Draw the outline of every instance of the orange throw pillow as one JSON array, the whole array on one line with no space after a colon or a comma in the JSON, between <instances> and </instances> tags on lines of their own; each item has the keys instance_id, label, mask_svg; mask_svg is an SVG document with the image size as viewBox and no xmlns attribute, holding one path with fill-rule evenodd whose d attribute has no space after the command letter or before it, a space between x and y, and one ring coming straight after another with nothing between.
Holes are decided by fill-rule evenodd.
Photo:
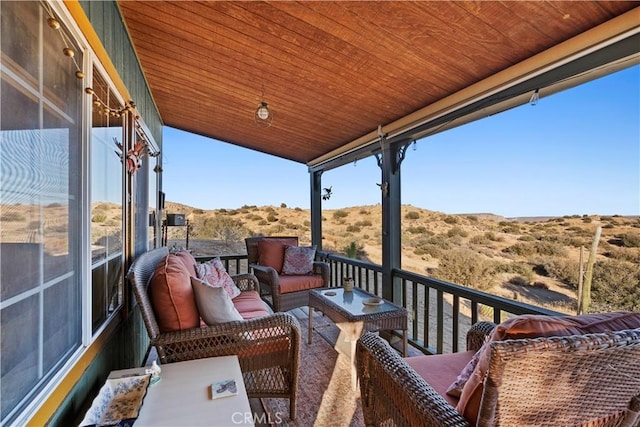
<instances>
[{"instance_id":1,"label":"orange throw pillow","mask_svg":"<svg viewBox=\"0 0 640 427\"><path fill-rule=\"evenodd\" d=\"M197 262L193 255L189 251L185 250L179 250L173 254L180 258L191 276L197 277L196 266Z\"/></svg>"},{"instance_id":2,"label":"orange throw pillow","mask_svg":"<svg viewBox=\"0 0 640 427\"><path fill-rule=\"evenodd\" d=\"M297 239L294 238L290 239L283 238L281 239L273 238L263 239L258 241L258 264L274 268L279 275L282 271L284 261L285 249L285 245L297 246Z\"/></svg>"},{"instance_id":3,"label":"orange throw pillow","mask_svg":"<svg viewBox=\"0 0 640 427\"><path fill-rule=\"evenodd\" d=\"M154 310L160 331L165 332L194 328L200 326L200 318L191 284L190 274L179 256L170 254L157 265L149 286L150 299Z\"/></svg>"}]
</instances>

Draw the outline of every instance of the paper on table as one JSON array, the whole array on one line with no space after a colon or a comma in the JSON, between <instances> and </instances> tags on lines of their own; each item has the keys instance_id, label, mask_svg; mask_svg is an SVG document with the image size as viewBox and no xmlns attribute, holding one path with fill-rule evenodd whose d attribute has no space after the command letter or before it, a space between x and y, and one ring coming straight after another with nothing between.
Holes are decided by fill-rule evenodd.
<instances>
[{"instance_id":1,"label":"paper on table","mask_svg":"<svg viewBox=\"0 0 640 427\"><path fill-rule=\"evenodd\" d=\"M230 396L237 395L238 391L236 381L232 379L221 381L211 384L211 391L212 399L215 399Z\"/></svg>"}]
</instances>

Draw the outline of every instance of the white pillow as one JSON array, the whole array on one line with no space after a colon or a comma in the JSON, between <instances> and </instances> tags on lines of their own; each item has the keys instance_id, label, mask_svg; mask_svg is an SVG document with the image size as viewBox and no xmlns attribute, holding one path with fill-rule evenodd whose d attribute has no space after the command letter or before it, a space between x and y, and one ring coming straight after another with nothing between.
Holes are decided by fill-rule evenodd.
<instances>
[{"instance_id":1,"label":"white pillow","mask_svg":"<svg viewBox=\"0 0 640 427\"><path fill-rule=\"evenodd\" d=\"M223 287L213 287L209 285L201 280L191 276L191 283L194 293L197 306L201 317L207 325L211 325L225 322L243 320L243 318L233 304L231 299Z\"/></svg>"}]
</instances>

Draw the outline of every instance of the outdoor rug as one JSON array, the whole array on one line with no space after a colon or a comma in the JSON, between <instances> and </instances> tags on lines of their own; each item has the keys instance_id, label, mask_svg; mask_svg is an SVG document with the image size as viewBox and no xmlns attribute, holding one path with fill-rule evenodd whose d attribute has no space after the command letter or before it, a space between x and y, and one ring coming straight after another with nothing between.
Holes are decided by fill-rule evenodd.
<instances>
[{"instance_id":1,"label":"outdoor rug","mask_svg":"<svg viewBox=\"0 0 640 427\"><path fill-rule=\"evenodd\" d=\"M267 416L274 426L334 427L349 426L357 427L364 426L359 391L351 388L351 374L348 357L336 351L333 346L339 334L338 328L325 316L314 313L314 328L312 344L307 344L307 331L308 319L306 311L296 310L292 312L298 318L302 332L298 395L297 400L297 414L295 423L289 420L289 401L285 399L266 398L261 400Z\"/></svg>"}]
</instances>

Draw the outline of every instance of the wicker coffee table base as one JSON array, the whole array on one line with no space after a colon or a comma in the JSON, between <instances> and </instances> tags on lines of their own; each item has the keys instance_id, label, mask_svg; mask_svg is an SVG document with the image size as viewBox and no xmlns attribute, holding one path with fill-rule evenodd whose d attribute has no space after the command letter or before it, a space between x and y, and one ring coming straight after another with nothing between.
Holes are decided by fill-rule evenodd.
<instances>
[{"instance_id":1,"label":"wicker coffee table base","mask_svg":"<svg viewBox=\"0 0 640 427\"><path fill-rule=\"evenodd\" d=\"M351 381L353 389L357 389L357 377L355 353L357 341L364 331L393 330L399 329L403 331L403 356L407 356L407 310L385 300L385 304L391 305L392 309L377 313L355 314L350 311L348 307L342 305L333 298L325 296L324 292L328 291L345 292L340 288L325 288L310 291L309 298L308 343L312 344L313 318L314 309L320 311L333 321L341 331L335 345L336 349L348 357L351 367ZM358 289L353 291L365 295L375 296Z\"/></svg>"}]
</instances>

